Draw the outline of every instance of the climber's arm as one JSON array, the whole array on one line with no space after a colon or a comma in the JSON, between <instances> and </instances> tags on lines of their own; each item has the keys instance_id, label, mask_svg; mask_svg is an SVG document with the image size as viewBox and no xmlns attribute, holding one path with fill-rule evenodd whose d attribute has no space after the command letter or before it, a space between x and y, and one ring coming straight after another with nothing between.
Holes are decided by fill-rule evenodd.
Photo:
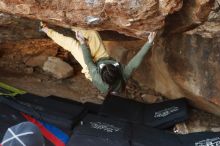
<instances>
[{"instance_id":1,"label":"climber's arm","mask_svg":"<svg viewBox=\"0 0 220 146\"><path fill-rule=\"evenodd\" d=\"M125 67L124 74L126 79L128 79L131 75L134 69L135 70L139 66L144 58L144 57L151 47L154 39L156 35L156 34L157 33L154 32L150 33L150 34L148 38L148 42L146 43L145 44L141 49L129 62Z\"/></svg>"},{"instance_id":2,"label":"climber's arm","mask_svg":"<svg viewBox=\"0 0 220 146\"><path fill-rule=\"evenodd\" d=\"M43 25L41 30L46 33L48 37L49 37L55 42L66 50L70 51L75 48L72 47L80 44L74 39L70 37L64 36L64 35L57 32L52 29L48 28L45 24Z\"/></svg>"},{"instance_id":3,"label":"climber's arm","mask_svg":"<svg viewBox=\"0 0 220 146\"><path fill-rule=\"evenodd\" d=\"M106 83L104 83L99 72L97 67L93 61L92 58L90 51L90 50L87 46L86 44L82 44L81 46L83 54L84 59L89 71L89 75L90 74L92 78L92 82L102 93L106 93L107 92L109 87L108 86Z\"/></svg>"},{"instance_id":4,"label":"climber's arm","mask_svg":"<svg viewBox=\"0 0 220 146\"><path fill-rule=\"evenodd\" d=\"M85 63L87 66L89 71L89 75L90 74L92 78L92 82L102 93L106 93L107 92L109 87L108 86L106 83L105 84L101 78L100 74L96 65L93 61L90 50L86 44L85 40L82 34L78 31L76 33L76 37L79 42L80 42L80 46L82 50L83 55Z\"/></svg>"}]
</instances>

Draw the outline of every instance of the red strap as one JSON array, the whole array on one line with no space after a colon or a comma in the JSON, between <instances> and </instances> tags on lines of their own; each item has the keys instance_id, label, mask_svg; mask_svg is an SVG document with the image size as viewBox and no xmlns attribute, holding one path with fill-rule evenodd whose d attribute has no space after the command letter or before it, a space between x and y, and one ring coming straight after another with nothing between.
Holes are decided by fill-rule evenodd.
<instances>
[{"instance_id":1,"label":"red strap","mask_svg":"<svg viewBox=\"0 0 220 146\"><path fill-rule=\"evenodd\" d=\"M35 119L31 117L30 116L23 113L21 113L26 119L36 125L40 130L44 137L54 144L56 146L65 146L65 144L55 136L49 131L39 122Z\"/></svg>"}]
</instances>

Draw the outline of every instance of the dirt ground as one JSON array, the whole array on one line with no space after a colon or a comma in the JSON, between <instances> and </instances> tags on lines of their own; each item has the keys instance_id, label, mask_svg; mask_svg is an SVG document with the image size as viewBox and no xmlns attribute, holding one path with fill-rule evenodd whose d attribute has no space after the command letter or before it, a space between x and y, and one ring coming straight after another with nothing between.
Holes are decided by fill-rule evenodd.
<instances>
[{"instance_id":1,"label":"dirt ground","mask_svg":"<svg viewBox=\"0 0 220 146\"><path fill-rule=\"evenodd\" d=\"M102 98L100 94L94 86L85 78L83 74L79 73L73 77L66 79L62 80L58 80L46 74L37 73L33 72L32 74L17 73L9 71L7 71L1 68L0 77L0 81L8 84L31 93L42 96L56 95L57 96L74 100L81 102L89 101L97 103L101 103L103 101L99 98Z\"/></svg>"}]
</instances>

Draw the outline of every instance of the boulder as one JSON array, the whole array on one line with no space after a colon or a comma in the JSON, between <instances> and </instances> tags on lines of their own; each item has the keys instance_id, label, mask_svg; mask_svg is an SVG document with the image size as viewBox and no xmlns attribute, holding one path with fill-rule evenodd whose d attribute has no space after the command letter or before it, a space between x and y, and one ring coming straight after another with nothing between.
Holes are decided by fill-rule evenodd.
<instances>
[{"instance_id":1,"label":"boulder","mask_svg":"<svg viewBox=\"0 0 220 146\"><path fill-rule=\"evenodd\" d=\"M54 0L50 1L42 0L0 0L0 11L12 14L18 15L35 19L39 19L65 27L80 26L86 28L101 30L112 30L132 36L139 37L146 37L146 32L160 29L164 27L165 23L166 16L181 9L184 0L80 0Z\"/></svg>"},{"instance_id":2,"label":"boulder","mask_svg":"<svg viewBox=\"0 0 220 146\"><path fill-rule=\"evenodd\" d=\"M44 63L43 68L43 70L49 73L54 77L58 79L62 79L67 78L73 75L73 67L71 66L67 63L63 61L59 58L53 57L48 57L48 60Z\"/></svg>"},{"instance_id":3,"label":"boulder","mask_svg":"<svg viewBox=\"0 0 220 146\"><path fill-rule=\"evenodd\" d=\"M27 66L34 67L42 67L45 61L47 60L48 56L40 55L38 56L30 57L26 60L28 61L25 61L25 63Z\"/></svg>"}]
</instances>

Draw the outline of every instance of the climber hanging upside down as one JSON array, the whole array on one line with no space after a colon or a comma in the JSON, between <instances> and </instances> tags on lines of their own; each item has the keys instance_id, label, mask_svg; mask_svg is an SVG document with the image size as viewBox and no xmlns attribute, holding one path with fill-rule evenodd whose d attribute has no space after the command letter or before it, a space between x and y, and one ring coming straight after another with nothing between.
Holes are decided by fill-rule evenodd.
<instances>
[{"instance_id":1,"label":"climber hanging upside down","mask_svg":"<svg viewBox=\"0 0 220 146\"><path fill-rule=\"evenodd\" d=\"M71 53L80 64L82 67L82 73L84 73L86 78L90 80L102 93L119 93L123 92L125 88L125 84L128 79L133 71L135 69L139 66L143 59L145 55L151 47L153 42L156 35L156 32L151 32L148 37L148 41L140 50L129 62L126 66L121 64L114 59L109 56L97 31L91 30L85 30L77 28L72 28L72 30L76 32L76 36L77 40L73 38L65 36L47 27L46 23L41 23L42 31L46 33L51 39L66 50L70 51Z\"/></svg>"}]
</instances>

